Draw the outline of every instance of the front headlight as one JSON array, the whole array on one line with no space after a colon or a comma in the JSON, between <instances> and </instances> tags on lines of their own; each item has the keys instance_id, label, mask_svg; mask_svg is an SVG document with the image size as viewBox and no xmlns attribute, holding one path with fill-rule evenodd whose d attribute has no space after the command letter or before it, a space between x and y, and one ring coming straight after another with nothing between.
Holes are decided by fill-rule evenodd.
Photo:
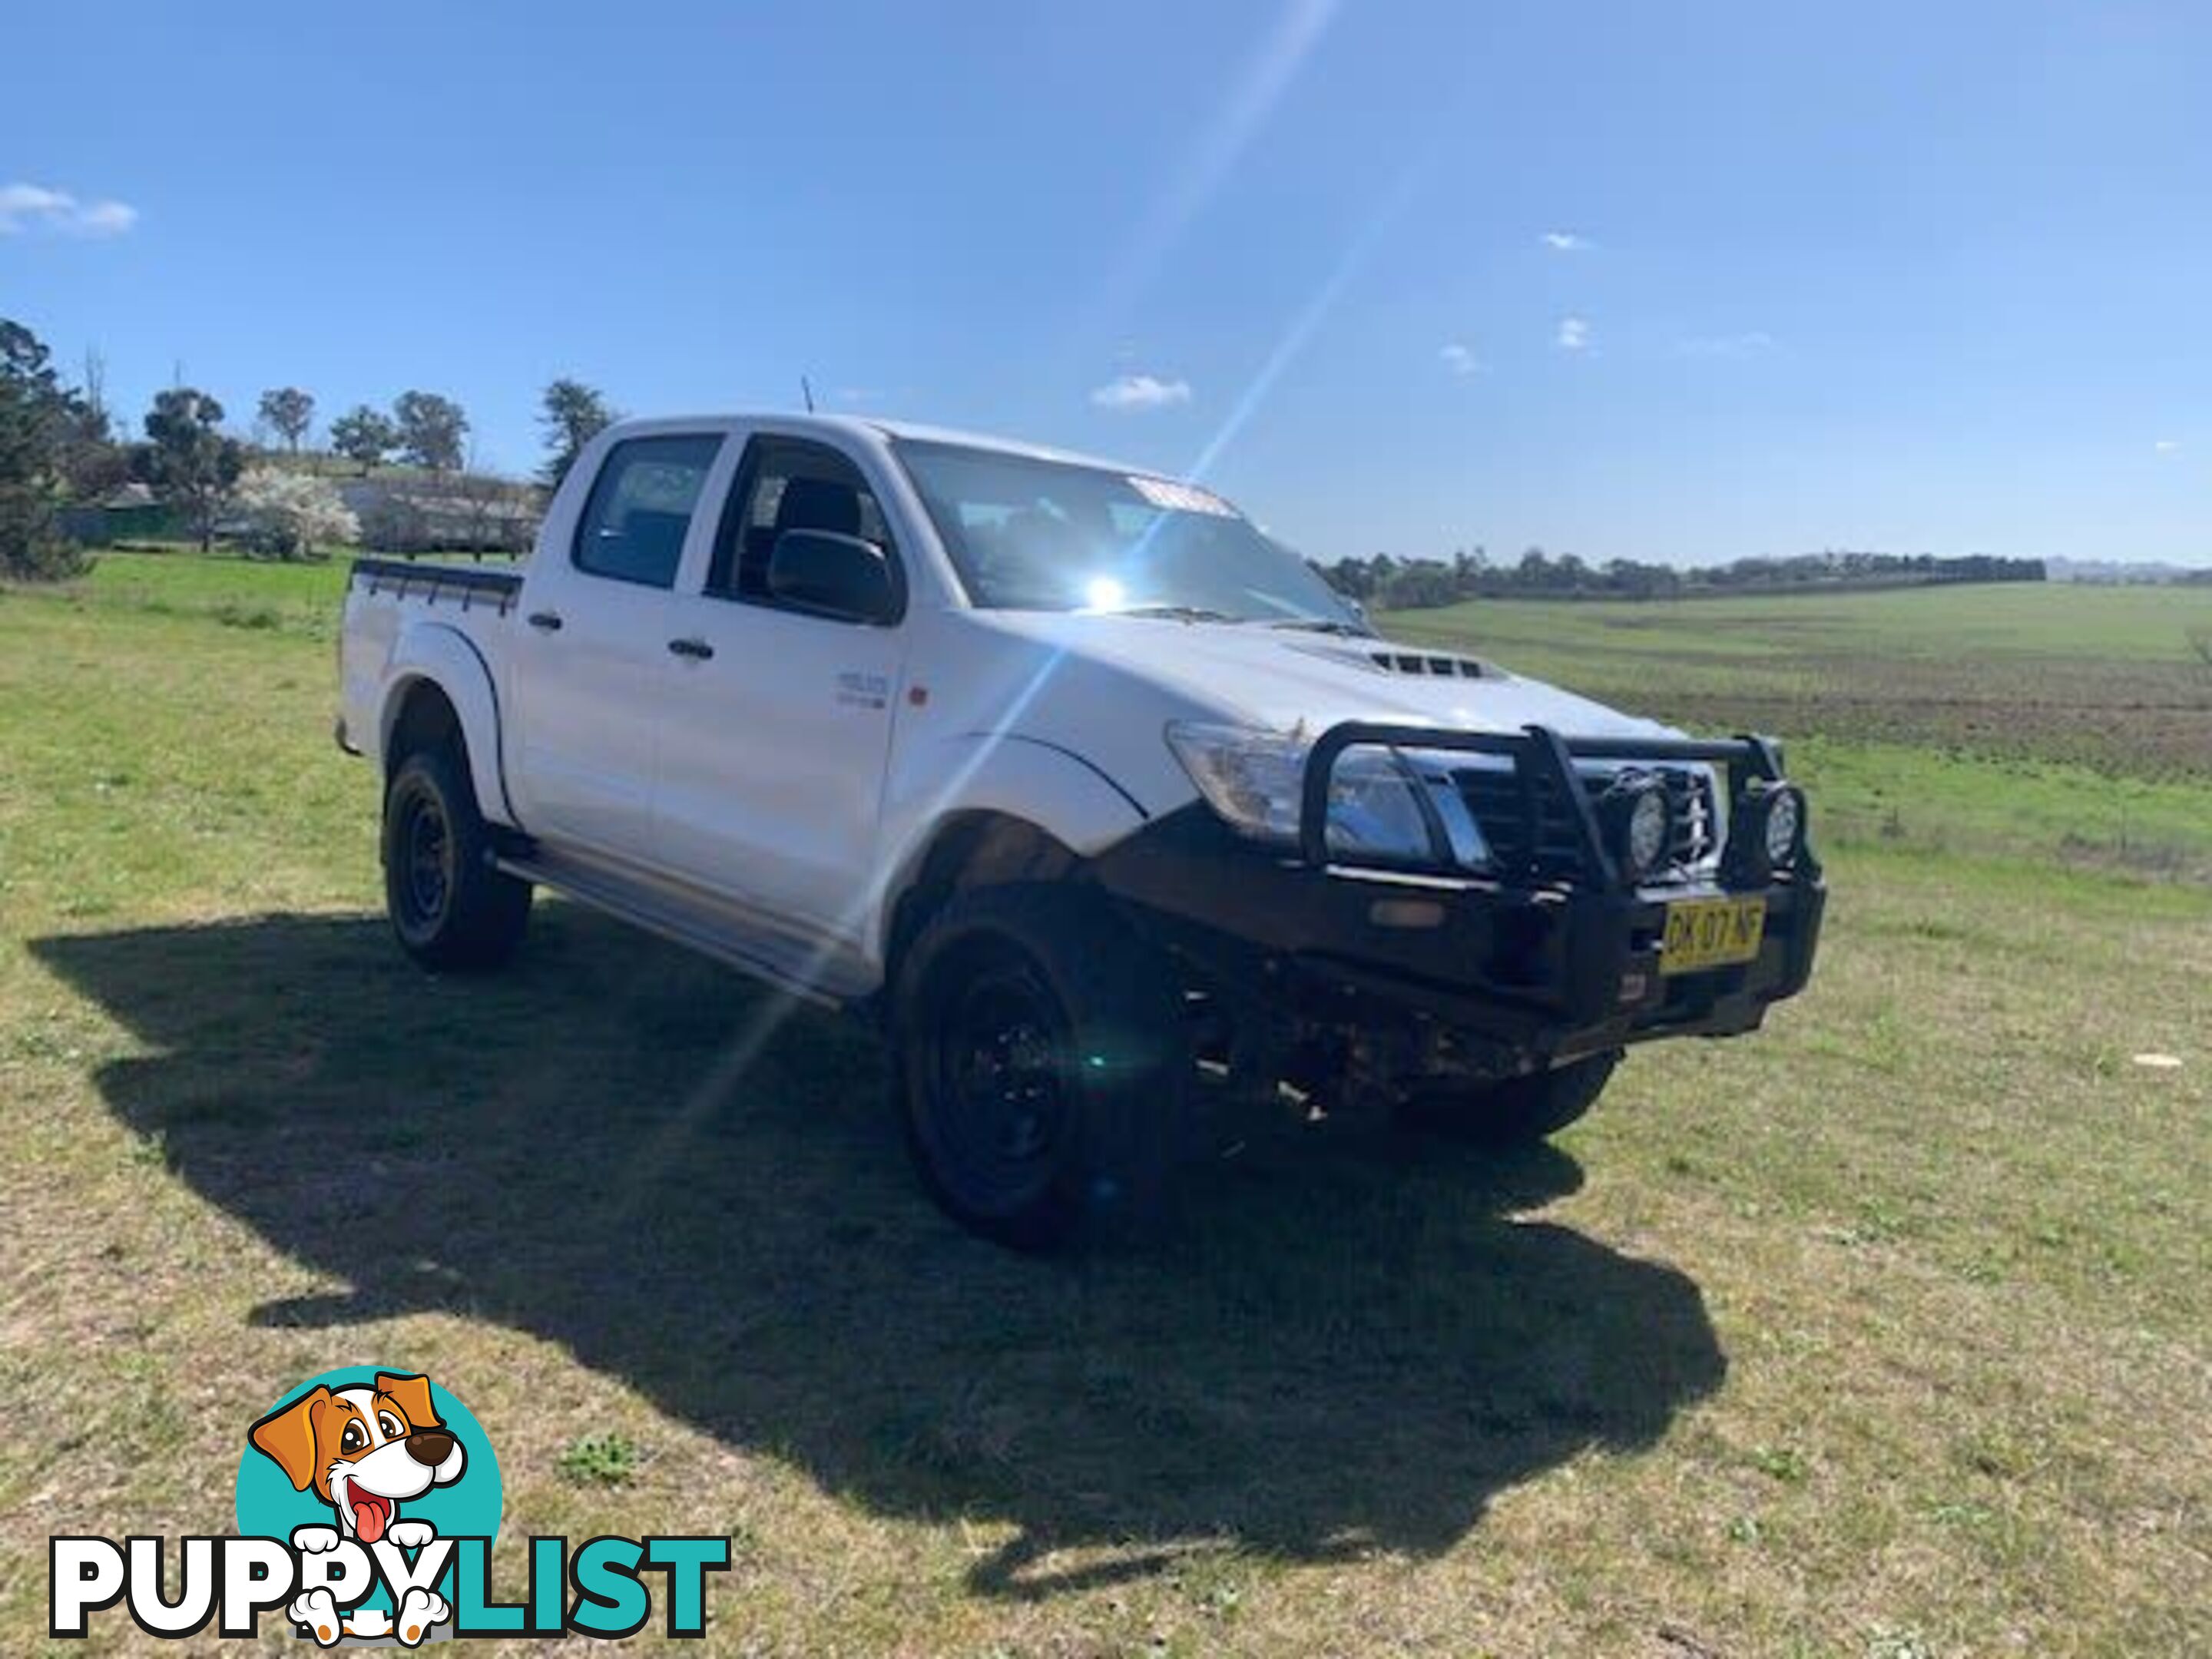
<instances>
[{"instance_id":1,"label":"front headlight","mask_svg":"<svg viewBox=\"0 0 2212 1659\"><path fill-rule=\"evenodd\" d=\"M1178 721L1167 726L1167 738L1182 767L1214 811L1234 829L1257 839L1294 843L1297 836L1304 767L1310 745L1298 739L1243 728Z\"/></svg>"},{"instance_id":2,"label":"front headlight","mask_svg":"<svg viewBox=\"0 0 2212 1659\"><path fill-rule=\"evenodd\" d=\"M1346 859L1474 868L1487 863L1489 848L1445 769L1385 747L1361 746L1347 750L1336 763L1328 791L1327 851ZM1235 830L1260 841L1294 846L1298 836L1304 772L1311 745L1301 739L1250 729L1180 721L1168 726L1167 739L1187 773L1215 812Z\"/></svg>"},{"instance_id":3,"label":"front headlight","mask_svg":"<svg viewBox=\"0 0 2212 1659\"><path fill-rule=\"evenodd\" d=\"M1395 751L1370 748L1348 750L1336 764L1329 788L1326 842L1330 854L1414 863L1437 856L1435 842L1418 793L1421 786Z\"/></svg>"}]
</instances>

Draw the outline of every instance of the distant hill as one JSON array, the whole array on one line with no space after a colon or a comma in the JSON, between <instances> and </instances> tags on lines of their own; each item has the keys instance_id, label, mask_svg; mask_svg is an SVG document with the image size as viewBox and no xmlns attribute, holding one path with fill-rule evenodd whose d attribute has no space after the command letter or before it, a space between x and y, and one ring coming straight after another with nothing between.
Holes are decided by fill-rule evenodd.
<instances>
[{"instance_id":1,"label":"distant hill","mask_svg":"<svg viewBox=\"0 0 2212 1659\"><path fill-rule=\"evenodd\" d=\"M2212 583L2212 567L2185 567L2162 562L2137 562L2055 558L2045 561L2046 579L2052 582L2071 582L2102 585L2164 585L2179 583Z\"/></svg>"}]
</instances>

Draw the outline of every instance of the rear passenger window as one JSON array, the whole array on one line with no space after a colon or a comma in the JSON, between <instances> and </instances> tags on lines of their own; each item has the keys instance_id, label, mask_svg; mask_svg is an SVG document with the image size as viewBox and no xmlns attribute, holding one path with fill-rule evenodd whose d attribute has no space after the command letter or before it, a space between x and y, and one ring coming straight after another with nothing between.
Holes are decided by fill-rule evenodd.
<instances>
[{"instance_id":1,"label":"rear passenger window","mask_svg":"<svg viewBox=\"0 0 2212 1659\"><path fill-rule=\"evenodd\" d=\"M692 515L722 441L714 434L631 438L611 449L593 486L577 532L572 559L576 568L591 574L649 586L672 588Z\"/></svg>"}]
</instances>

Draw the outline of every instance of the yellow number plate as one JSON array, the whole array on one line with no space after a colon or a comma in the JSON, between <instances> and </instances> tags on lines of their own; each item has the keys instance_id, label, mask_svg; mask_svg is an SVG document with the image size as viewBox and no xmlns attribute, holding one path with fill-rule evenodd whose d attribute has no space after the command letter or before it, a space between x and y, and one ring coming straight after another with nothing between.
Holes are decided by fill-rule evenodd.
<instances>
[{"instance_id":1,"label":"yellow number plate","mask_svg":"<svg viewBox=\"0 0 2212 1659\"><path fill-rule=\"evenodd\" d=\"M1668 975L1751 962L1757 957L1763 937L1767 902L1764 897L1688 900L1668 905L1659 971Z\"/></svg>"}]
</instances>

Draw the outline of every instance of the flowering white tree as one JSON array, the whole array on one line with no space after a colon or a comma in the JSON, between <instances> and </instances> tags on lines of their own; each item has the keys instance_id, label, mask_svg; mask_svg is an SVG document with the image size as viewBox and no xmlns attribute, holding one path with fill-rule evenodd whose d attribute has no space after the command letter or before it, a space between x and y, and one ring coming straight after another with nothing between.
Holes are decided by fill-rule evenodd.
<instances>
[{"instance_id":1,"label":"flowering white tree","mask_svg":"<svg viewBox=\"0 0 2212 1659\"><path fill-rule=\"evenodd\" d=\"M310 556L316 546L354 542L359 538L360 527L356 516L326 481L307 474L265 466L251 469L240 478L234 496L234 505L249 525L249 543L256 550L289 560Z\"/></svg>"}]
</instances>

